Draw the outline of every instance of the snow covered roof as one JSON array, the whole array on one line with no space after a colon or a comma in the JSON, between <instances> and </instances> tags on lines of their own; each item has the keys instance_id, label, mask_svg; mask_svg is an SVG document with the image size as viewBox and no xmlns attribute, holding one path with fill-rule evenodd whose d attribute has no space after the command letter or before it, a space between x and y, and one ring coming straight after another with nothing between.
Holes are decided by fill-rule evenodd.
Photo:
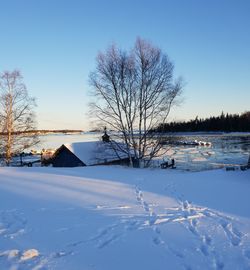
<instances>
[{"instance_id":1,"label":"snow covered roof","mask_svg":"<svg viewBox=\"0 0 250 270\"><path fill-rule=\"evenodd\" d=\"M105 142L97 141L92 141L90 142L76 142L69 144L65 144L65 148L66 147L76 156L83 162L87 165L91 165L100 164L117 160L126 158L128 157L124 151L121 150L124 149L124 144L118 143L120 144L103 143Z\"/></svg>"}]
</instances>

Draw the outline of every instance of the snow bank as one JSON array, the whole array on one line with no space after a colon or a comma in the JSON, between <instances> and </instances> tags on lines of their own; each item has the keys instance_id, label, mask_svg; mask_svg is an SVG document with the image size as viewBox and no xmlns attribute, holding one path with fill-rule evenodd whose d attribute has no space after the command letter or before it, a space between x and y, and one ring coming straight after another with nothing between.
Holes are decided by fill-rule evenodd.
<instances>
[{"instance_id":1,"label":"snow bank","mask_svg":"<svg viewBox=\"0 0 250 270\"><path fill-rule=\"evenodd\" d=\"M185 172L100 166L101 167L67 168L0 168L0 269L16 269L20 270L35 269L105 269L109 270L146 269L250 269L250 263L250 171L240 171L228 172L220 170L195 173Z\"/></svg>"}]
</instances>

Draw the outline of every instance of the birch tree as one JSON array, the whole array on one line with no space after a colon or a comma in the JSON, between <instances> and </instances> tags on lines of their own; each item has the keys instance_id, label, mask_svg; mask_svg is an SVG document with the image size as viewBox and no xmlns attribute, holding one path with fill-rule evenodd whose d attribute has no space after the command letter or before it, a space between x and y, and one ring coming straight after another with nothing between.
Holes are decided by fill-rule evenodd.
<instances>
[{"instance_id":1,"label":"birch tree","mask_svg":"<svg viewBox=\"0 0 250 270\"><path fill-rule=\"evenodd\" d=\"M90 74L90 82L94 95L94 99L90 106L91 116L103 123L109 128L115 131L119 141L125 142L122 150L128 155L131 165L141 165L143 160L147 167L152 158L160 154L162 138L157 133L150 132L160 124L165 123L172 107L175 103L182 90L181 78L175 80L173 76L174 65L162 51L148 42L139 38L136 42L134 48L129 52L121 50L113 46L97 56L96 70Z\"/></svg>"},{"instance_id":2,"label":"birch tree","mask_svg":"<svg viewBox=\"0 0 250 270\"><path fill-rule=\"evenodd\" d=\"M1 155L4 156L7 165L9 165L13 155L21 152L29 147L38 143L38 137L34 134L28 132L35 130L36 126L35 115L33 110L35 105L35 99L29 96L27 90L20 72L15 70L16 71L10 72L7 71L0 74L0 119L1 137L1 141L0 145Z\"/></svg>"}]
</instances>

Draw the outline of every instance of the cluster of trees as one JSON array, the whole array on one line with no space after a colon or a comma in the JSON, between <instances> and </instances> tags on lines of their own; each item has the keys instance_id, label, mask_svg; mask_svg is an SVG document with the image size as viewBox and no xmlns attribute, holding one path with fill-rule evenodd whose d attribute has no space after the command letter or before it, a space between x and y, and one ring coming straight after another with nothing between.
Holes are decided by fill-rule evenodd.
<instances>
[{"instance_id":1,"label":"cluster of trees","mask_svg":"<svg viewBox=\"0 0 250 270\"><path fill-rule=\"evenodd\" d=\"M28 131L36 129L36 124L34 111L35 103L35 99L29 96L21 74L16 70L12 72L7 71L0 74L0 155L5 158L6 163L8 166L10 162L13 155L26 149L38 143L38 138L36 134L27 134Z\"/></svg>"},{"instance_id":2,"label":"cluster of trees","mask_svg":"<svg viewBox=\"0 0 250 270\"><path fill-rule=\"evenodd\" d=\"M65 129L55 130L50 130L45 129L41 130L34 130L16 131L12 133L16 135L23 133L22 134L52 134L62 133L66 134L73 133L80 133L84 131L82 130ZM0 135L6 135L6 133L2 132L0 132Z\"/></svg>"},{"instance_id":3,"label":"cluster of trees","mask_svg":"<svg viewBox=\"0 0 250 270\"><path fill-rule=\"evenodd\" d=\"M193 120L185 122L179 122L163 123L158 126L154 131L161 132L191 132L204 131L208 131L239 132L250 132L250 111L240 114L225 114L223 113L219 116L215 117L211 117L204 119L200 119L197 117Z\"/></svg>"}]
</instances>

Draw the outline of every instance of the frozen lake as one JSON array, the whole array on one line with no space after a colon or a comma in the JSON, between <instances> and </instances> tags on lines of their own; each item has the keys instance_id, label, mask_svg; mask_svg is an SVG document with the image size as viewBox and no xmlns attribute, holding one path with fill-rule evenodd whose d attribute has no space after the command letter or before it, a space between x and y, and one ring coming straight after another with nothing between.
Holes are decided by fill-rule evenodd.
<instances>
[{"instance_id":1,"label":"frozen lake","mask_svg":"<svg viewBox=\"0 0 250 270\"><path fill-rule=\"evenodd\" d=\"M237 165L246 164L250 153L250 133L239 133L217 134L201 134L194 133L190 134L171 134L173 140L180 141L195 141L193 140L211 142L211 146L203 146L177 145L173 144L164 146L170 150L165 154L164 159L166 160L174 158L175 159L177 168L183 170L198 171L208 169L218 168L230 165ZM41 144L36 148L40 151L43 148L48 149L50 148L55 149L66 143L99 140L103 134L101 133L84 133L80 134L69 135L63 134L57 134L40 136ZM163 158L157 161L159 165L163 160Z\"/></svg>"},{"instance_id":2,"label":"frozen lake","mask_svg":"<svg viewBox=\"0 0 250 270\"><path fill-rule=\"evenodd\" d=\"M56 149L60 147L63 144L75 142L82 142L99 140L103 134L101 133L82 133L78 134L53 134L43 135L39 137L41 142L36 148L37 150L41 150L42 148L49 149Z\"/></svg>"},{"instance_id":3,"label":"frozen lake","mask_svg":"<svg viewBox=\"0 0 250 270\"><path fill-rule=\"evenodd\" d=\"M174 135L177 141L200 141L211 142L211 146L205 146L173 145L165 146L170 148L167 154L168 158L173 158L176 160L177 166L181 169L193 171L198 171L202 170L209 169L219 168L232 165L233 166L238 165L236 166L244 165L247 163L250 153L250 133L240 133L236 134L230 133L232 134L204 134L178 135Z\"/></svg>"}]
</instances>

